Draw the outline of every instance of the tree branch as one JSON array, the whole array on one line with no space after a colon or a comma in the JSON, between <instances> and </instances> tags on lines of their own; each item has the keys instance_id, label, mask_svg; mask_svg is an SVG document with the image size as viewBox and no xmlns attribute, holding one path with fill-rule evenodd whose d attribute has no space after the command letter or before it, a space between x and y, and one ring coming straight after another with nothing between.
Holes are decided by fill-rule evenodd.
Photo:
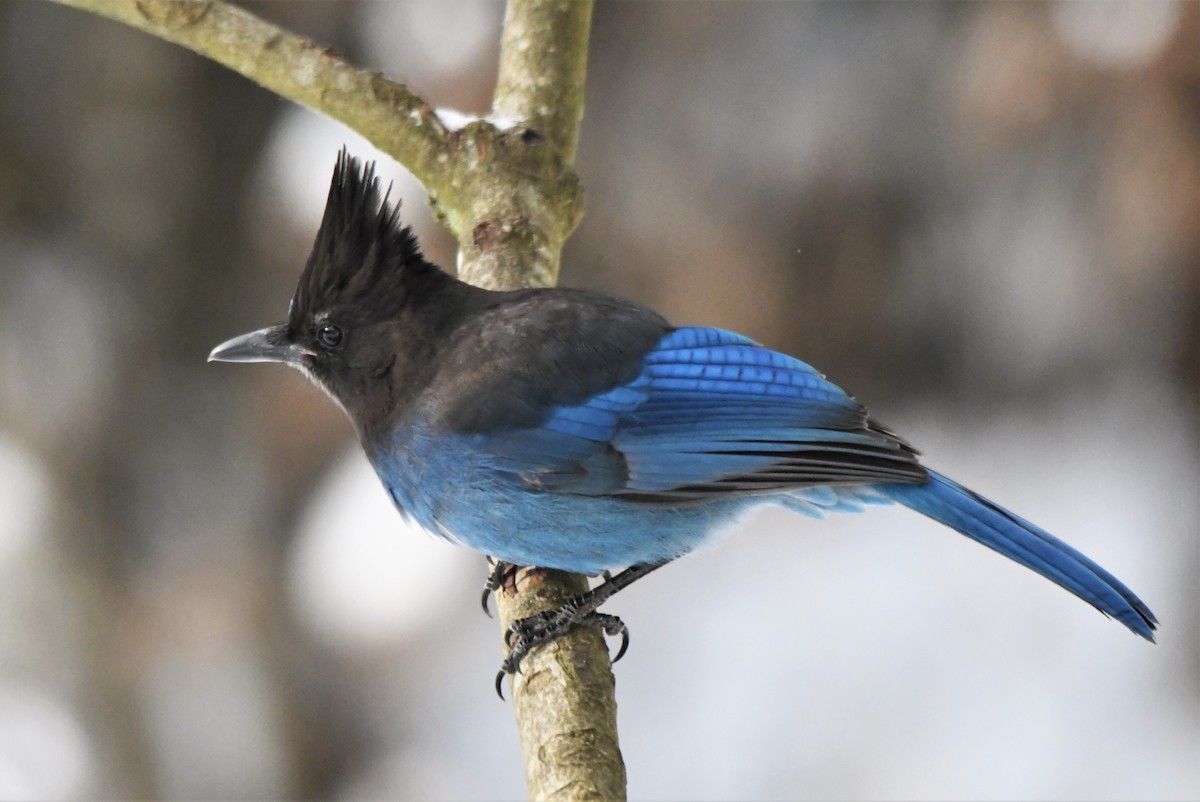
<instances>
[{"instance_id":1,"label":"tree branch","mask_svg":"<svg viewBox=\"0 0 1200 802\"><path fill-rule=\"evenodd\" d=\"M346 61L336 52L289 32L242 9L218 0L56 0L121 22L187 48L225 66L273 92L345 123L406 166L433 194L443 189L450 181L447 169L451 148L451 136L424 100L380 73L359 69Z\"/></svg>"},{"instance_id":2,"label":"tree branch","mask_svg":"<svg viewBox=\"0 0 1200 802\"><path fill-rule=\"evenodd\" d=\"M554 0L514 0L507 7L501 46L501 66L495 96L494 108L498 115L523 120L528 125L541 131L559 150L568 167L574 164L584 107L583 100L591 16L590 3L565 3Z\"/></svg>"},{"instance_id":3,"label":"tree branch","mask_svg":"<svg viewBox=\"0 0 1200 802\"><path fill-rule=\"evenodd\" d=\"M603 635L596 629L578 629L534 651L523 660L522 673L511 678L512 695L525 762L530 798L540 800L612 800L625 798L626 775L617 737L615 683ZM573 166L582 117L591 3L578 0L510 0L506 12L494 109L499 116L519 119L523 128L535 131L558 151L567 169ZM502 589L495 596L504 628L515 620L557 607L589 589L586 577L554 571L531 570L518 574L515 596ZM496 251L488 268L494 275L507 276L514 270L547 269L527 277L554 283L561 240L540 259L529 259L539 248L535 242ZM575 225L569 216L558 223Z\"/></svg>"},{"instance_id":4,"label":"tree branch","mask_svg":"<svg viewBox=\"0 0 1200 802\"><path fill-rule=\"evenodd\" d=\"M427 102L384 74L355 67L333 50L324 48L221 0L56 0L121 22L215 60L277 94L345 123L405 166L422 182L439 217L452 231L460 244L459 277L483 287L508 288L551 285L556 281L561 247L582 216L582 192L569 160L543 132L527 123L501 129L485 121L475 121L459 131L448 131ZM590 18L590 1L541 4L528 16L529 30L544 35L574 33L563 42L576 48ZM573 107L569 93L541 98L537 108ZM536 20L554 5L562 6L556 17L563 25L542 25ZM540 126L544 116L536 114L529 122ZM582 91L580 87L576 117L582 112ZM564 137L558 127L554 134L565 142L578 137ZM574 77L582 83L582 61Z\"/></svg>"},{"instance_id":5,"label":"tree branch","mask_svg":"<svg viewBox=\"0 0 1200 802\"><path fill-rule=\"evenodd\" d=\"M275 93L345 123L408 168L426 187L432 205L459 240L459 277L466 281L499 290L555 284L562 245L582 216L582 192L573 169L582 112L592 0L510 0L505 19L494 111L510 125L503 128L477 120L458 131L448 131L426 101L380 73L358 69L336 53L219 0L56 0L116 20L213 59ZM578 629L530 654L512 683L513 702L525 759L530 797L541 800L624 799L625 771L617 740L614 681L603 636L594 629ZM527 570L516 577L516 595L502 590L495 595L503 624L555 607L588 590L587 578L554 571Z\"/></svg>"},{"instance_id":6,"label":"tree branch","mask_svg":"<svg viewBox=\"0 0 1200 802\"><path fill-rule=\"evenodd\" d=\"M512 676L510 686L525 763L526 781L531 800L624 800L626 796L626 775L617 735L615 684L608 651L602 633L596 628L575 628L556 640L533 650L522 662L521 673ZM503 628L521 618L558 607L589 589L587 577L542 569L524 569L518 573L516 595L501 589L495 594Z\"/></svg>"},{"instance_id":7,"label":"tree branch","mask_svg":"<svg viewBox=\"0 0 1200 802\"><path fill-rule=\"evenodd\" d=\"M591 0L510 0L505 15L498 82L493 109L500 118L517 124L506 133L516 133L522 141L518 151L531 159L517 170L518 181L482 182L470 198L471 239L460 236L459 273L464 280L482 285L507 288L554 285L557 279L562 245L582 216L582 194L573 166L583 108L583 93L592 6ZM495 144L504 148L513 146L502 135Z\"/></svg>"}]
</instances>

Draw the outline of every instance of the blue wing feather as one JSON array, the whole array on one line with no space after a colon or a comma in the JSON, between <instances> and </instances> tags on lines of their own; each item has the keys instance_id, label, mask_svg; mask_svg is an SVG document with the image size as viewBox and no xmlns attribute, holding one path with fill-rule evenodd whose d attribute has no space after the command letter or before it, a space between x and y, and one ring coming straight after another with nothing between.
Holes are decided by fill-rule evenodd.
<instances>
[{"instance_id":1,"label":"blue wing feather","mask_svg":"<svg viewBox=\"0 0 1200 802\"><path fill-rule=\"evenodd\" d=\"M771 492L782 488L881 481L920 481L925 478L910 447L882 429L870 425L857 402L806 363L762 347L745 337L715 328L681 328L668 333L642 360L643 369L634 380L599 394L578 405L552 407L539 428L487 434L484 447L495 456L497 467L540 489L587 495L611 495L646 501L701 499L715 494Z\"/></svg>"}]
</instances>

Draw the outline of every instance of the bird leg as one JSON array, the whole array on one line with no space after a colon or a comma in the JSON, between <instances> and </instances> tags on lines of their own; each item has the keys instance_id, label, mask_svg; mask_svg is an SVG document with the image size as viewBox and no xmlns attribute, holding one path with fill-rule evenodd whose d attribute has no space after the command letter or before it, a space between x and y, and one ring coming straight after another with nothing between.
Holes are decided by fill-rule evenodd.
<instances>
[{"instance_id":1,"label":"bird leg","mask_svg":"<svg viewBox=\"0 0 1200 802\"><path fill-rule=\"evenodd\" d=\"M634 565L615 575L605 573L606 581L588 592L570 600L558 608L517 620L505 632L505 643L510 649L497 676L496 687L499 694L504 676L519 671L520 661L534 648L557 638L576 625L597 626L610 636L622 635L622 644L613 662L619 660L627 650L629 639L628 629L618 617L597 612L598 608L617 592L650 573L665 563Z\"/></svg>"}]
</instances>

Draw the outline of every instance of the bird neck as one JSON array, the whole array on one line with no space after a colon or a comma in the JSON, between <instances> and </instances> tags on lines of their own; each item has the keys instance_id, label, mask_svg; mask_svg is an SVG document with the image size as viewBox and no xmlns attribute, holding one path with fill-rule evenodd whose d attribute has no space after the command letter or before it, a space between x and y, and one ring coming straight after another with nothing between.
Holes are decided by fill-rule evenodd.
<instances>
[{"instance_id":1,"label":"bird neck","mask_svg":"<svg viewBox=\"0 0 1200 802\"><path fill-rule=\"evenodd\" d=\"M418 400L435 376L447 344L453 341L455 332L489 304L494 293L465 283L432 266L430 270L408 288L403 307L397 311L394 323L380 333L387 345L375 371L359 377L362 381L347 407L364 447L391 439L396 431L409 425L415 415L419 415Z\"/></svg>"}]
</instances>

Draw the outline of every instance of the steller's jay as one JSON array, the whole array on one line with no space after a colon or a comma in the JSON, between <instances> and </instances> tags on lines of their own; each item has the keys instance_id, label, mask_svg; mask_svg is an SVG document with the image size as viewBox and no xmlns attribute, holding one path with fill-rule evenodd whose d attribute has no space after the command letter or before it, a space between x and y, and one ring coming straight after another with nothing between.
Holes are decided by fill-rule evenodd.
<instances>
[{"instance_id":1,"label":"steller's jay","mask_svg":"<svg viewBox=\"0 0 1200 802\"><path fill-rule=\"evenodd\" d=\"M381 193L373 164L363 167L343 149L337 160L323 219L284 323L234 338L212 350L210 361L283 363L298 368L345 409L373 466L400 513L432 532L500 560L488 588L514 566L537 566L606 577L607 581L561 609L518 621L505 636L512 648L496 683L533 647L580 623L599 625L611 634L627 634L620 620L596 611L613 593L656 568L696 548L751 507L772 502L813 517L897 502L950 527L1044 576L1152 642L1157 618L1132 591L1093 561L1043 530L918 462L917 450L870 418L859 403L807 364L722 329L672 326L653 311L627 301L572 289L484 290L459 281L424 259L413 234Z\"/></svg>"}]
</instances>

